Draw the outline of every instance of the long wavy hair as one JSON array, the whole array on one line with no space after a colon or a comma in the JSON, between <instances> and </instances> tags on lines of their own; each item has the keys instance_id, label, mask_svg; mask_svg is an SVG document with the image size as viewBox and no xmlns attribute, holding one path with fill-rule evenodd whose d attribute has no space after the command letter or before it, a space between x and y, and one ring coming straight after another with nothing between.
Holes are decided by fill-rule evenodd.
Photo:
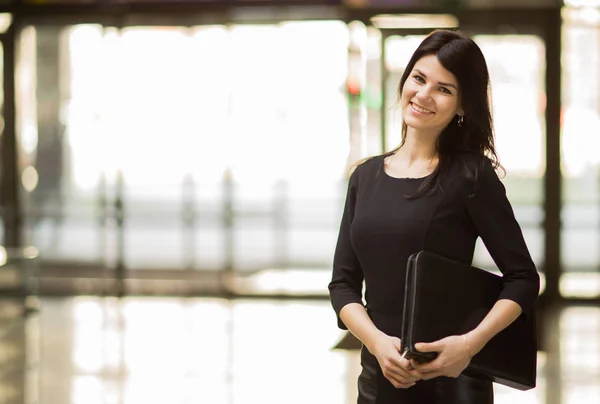
<instances>
[{"instance_id":1,"label":"long wavy hair","mask_svg":"<svg viewBox=\"0 0 600 404\"><path fill-rule=\"evenodd\" d=\"M437 30L427 36L416 49L406 67L398 87L398 96L400 100L404 85L418 60L425 56L435 54L441 65L455 76L459 84L461 101L464 112L463 123L459 127L457 114L438 137L435 145L439 160L438 165L432 174L426 178L416 192L408 197L412 198L433 193L437 188L441 188L441 180L452 164L457 164L462 176L476 183L485 163L485 156L489 159L495 169L501 168L495 147L490 97L491 92L488 69L484 56L479 47L472 39L457 31ZM405 144L407 133L407 125L403 121L400 146L382 155L386 157L392 155Z\"/></svg>"}]
</instances>

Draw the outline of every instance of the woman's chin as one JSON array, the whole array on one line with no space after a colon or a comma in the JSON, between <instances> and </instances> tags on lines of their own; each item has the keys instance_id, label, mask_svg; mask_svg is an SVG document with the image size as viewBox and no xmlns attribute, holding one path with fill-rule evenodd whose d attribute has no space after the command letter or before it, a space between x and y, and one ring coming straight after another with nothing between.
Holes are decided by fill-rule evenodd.
<instances>
[{"instance_id":1,"label":"woman's chin","mask_svg":"<svg viewBox=\"0 0 600 404\"><path fill-rule=\"evenodd\" d=\"M408 117L404 117L404 123L408 126L413 129L422 130L429 130L431 129L431 125L429 125L421 119L415 118L411 116L406 116Z\"/></svg>"},{"instance_id":2,"label":"woman's chin","mask_svg":"<svg viewBox=\"0 0 600 404\"><path fill-rule=\"evenodd\" d=\"M438 124L433 124L430 122L425 122L421 119L410 116L404 116L403 121L407 126L414 130L442 133L440 132L446 127Z\"/></svg>"}]
</instances>

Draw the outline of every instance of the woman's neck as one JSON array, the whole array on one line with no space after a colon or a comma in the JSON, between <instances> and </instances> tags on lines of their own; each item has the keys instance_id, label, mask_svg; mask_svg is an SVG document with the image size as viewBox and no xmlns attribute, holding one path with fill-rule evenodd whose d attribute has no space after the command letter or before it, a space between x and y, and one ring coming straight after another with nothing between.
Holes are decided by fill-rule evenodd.
<instances>
[{"instance_id":1,"label":"woman's neck","mask_svg":"<svg viewBox=\"0 0 600 404\"><path fill-rule=\"evenodd\" d=\"M409 128L408 128L404 144L396 153L402 156L409 166L415 163L427 161L431 161L437 158L436 141L438 136L434 136L417 133Z\"/></svg>"}]
</instances>

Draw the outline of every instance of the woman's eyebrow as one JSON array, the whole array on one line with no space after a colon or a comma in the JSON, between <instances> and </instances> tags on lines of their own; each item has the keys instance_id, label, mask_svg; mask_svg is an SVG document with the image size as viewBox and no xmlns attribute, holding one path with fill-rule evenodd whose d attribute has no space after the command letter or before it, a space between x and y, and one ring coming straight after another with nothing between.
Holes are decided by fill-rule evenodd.
<instances>
[{"instance_id":1,"label":"woman's eyebrow","mask_svg":"<svg viewBox=\"0 0 600 404\"><path fill-rule=\"evenodd\" d=\"M440 82L437 83L444 86L452 87L456 90L457 90L456 86L450 83ZM427 77L423 72L418 69L413 69L425 78L427 78Z\"/></svg>"}]
</instances>

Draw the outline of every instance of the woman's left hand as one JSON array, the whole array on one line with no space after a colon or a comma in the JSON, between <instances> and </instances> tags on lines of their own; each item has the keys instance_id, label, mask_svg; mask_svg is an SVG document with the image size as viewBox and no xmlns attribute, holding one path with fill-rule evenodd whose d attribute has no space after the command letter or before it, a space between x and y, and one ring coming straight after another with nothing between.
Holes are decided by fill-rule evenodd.
<instances>
[{"instance_id":1,"label":"woman's left hand","mask_svg":"<svg viewBox=\"0 0 600 404\"><path fill-rule=\"evenodd\" d=\"M420 363L413 360L411 362L413 366L418 372L422 374L424 380L426 380L441 376L445 376L454 378L458 377L469 364L471 359L471 355L465 336L460 335L458 336L450 336L434 342L428 343L419 343L415 344L415 348L421 352L439 352L436 359L427 363Z\"/></svg>"}]
</instances>

